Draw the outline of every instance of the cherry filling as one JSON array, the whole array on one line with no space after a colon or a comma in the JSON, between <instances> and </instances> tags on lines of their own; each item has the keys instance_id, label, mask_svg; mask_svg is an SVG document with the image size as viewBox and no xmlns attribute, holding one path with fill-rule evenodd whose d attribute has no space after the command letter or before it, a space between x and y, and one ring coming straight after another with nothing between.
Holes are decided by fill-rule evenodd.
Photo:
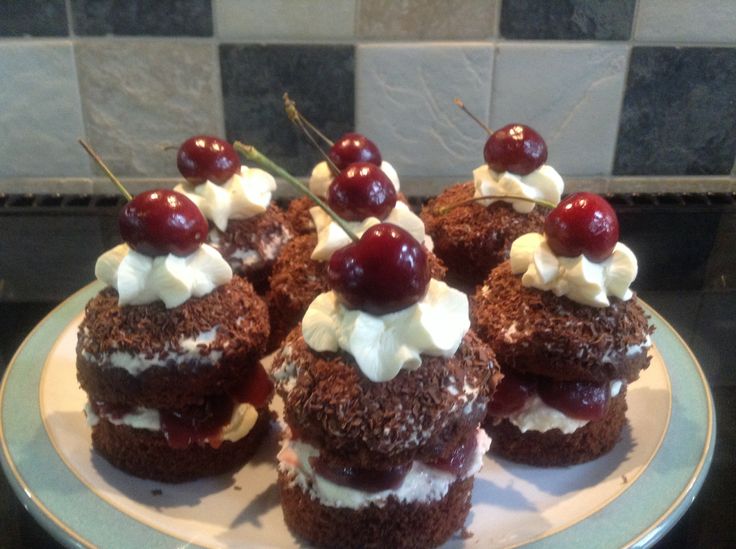
<instances>
[{"instance_id":1,"label":"cherry filling","mask_svg":"<svg viewBox=\"0 0 736 549\"><path fill-rule=\"evenodd\" d=\"M184 449L195 443L202 445L207 441L215 448L219 446L221 442L220 436L222 427L230 421L235 404L232 399L217 395L206 399L203 405L187 407L181 410L171 411L160 411L161 429L170 447L176 449Z\"/></svg>"},{"instance_id":2,"label":"cherry filling","mask_svg":"<svg viewBox=\"0 0 736 549\"><path fill-rule=\"evenodd\" d=\"M263 367L259 362L252 366L250 371L241 384L230 391L233 398L239 402L248 403L257 408L261 408L265 406L273 392L274 387L270 378Z\"/></svg>"},{"instance_id":3,"label":"cherry filling","mask_svg":"<svg viewBox=\"0 0 736 549\"><path fill-rule=\"evenodd\" d=\"M488 410L489 415L496 417L506 417L522 409L527 401L536 393L545 404L563 413L567 416L575 419L591 421L602 419L606 414L610 398L610 391L608 383L599 384L590 382L574 381L570 382L556 381L541 377L523 376L512 373L505 373L503 379L497 388L489 405Z\"/></svg>"},{"instance_id":4,"label":"cherry filling","mask_svg":"<svg viewBox=\"0 0 736 549\"><path fill-rule=\"evenodd\" d=\"M388 470L376 470L347 466L341 466L327 463L319 457L312 457L309 462L315 472L326 479L338 485L366 492L372 493L399 488L411 467L411 462L397 466Z\"/></svg>"},{"instance_id":5,"label":"cherry filling","mask_svg":"<svg viewBox=\"0 0 736 549\"><path fill-rule=\"evenodd\" d=\"M477 447L477 440L476 433L472 432L458 447L456 447L448 458L428 463L431 466L453 474L460 477L466 474L473 462L473 457Z\"/></svg>"}]
</instances>

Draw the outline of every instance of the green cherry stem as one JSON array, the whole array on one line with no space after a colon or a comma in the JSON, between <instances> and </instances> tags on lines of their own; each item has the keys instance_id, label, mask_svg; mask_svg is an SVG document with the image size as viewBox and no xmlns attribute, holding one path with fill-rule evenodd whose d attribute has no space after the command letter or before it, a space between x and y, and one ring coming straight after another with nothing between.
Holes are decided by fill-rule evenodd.
<instances>
[{"instance_id":1,"label":"green cherry stem","mask_svg":"<svg viewBox=\"0 0 736 549\"><path fill-rule=\"evenodd\" d=\"M456 208L465 205L485 200L518 200L532 203L552 209L556 208L556 204L542 199L534 199L522 196L506 195L495 195L491 196L483 196L475 197L434 209L438 215L443 215Z\"/></svg>"},{"instance_id":2,"label":"green cherry stem","mask_svg":"<svg viewBox=\"0 0 736 549\"><path fill-rule=\"evenodd\" d=\"M482 128L487 132L489 136L493 133L490 128L466 108L462 100L458 98L453 99L453 103L469 116L473 120Z\"/></svg>"},{"instance_id":3,"label":"green cherry stem","mask_svg":"<svg viewBox=\"0 0 736 549\"><path fill-rule=\"evenodd\" d=\"M284 108L288 118L295 125L299 127L312 145L319 153L327 163L333 175L337 175L340 171L330 157L321 147L312 134L313 132L325 142L330 148L335 144L321 132L299 112L294 101L289 97L288 92L284 92L283 96L284 104Z\"/></svg>"},{"instance_id":4,"label":"green cherry stem","mask_svg":"<svg viewBox=\"0 0 736 549\"><path fill-rule=\"evenodd\" d=\"M120 180L116 177L97 153L93 150L91 146L81 139L77 141L87 153L105 173L126 199L128 201L132 200L133 197L130 193L124 186Z\"/></svg>"},{"instance_id":5,"label":"green cherry stem","mask_svg":"<svg viewBox=\"0 0 736 549\"><path fill-rule=\"evenodd\" d=\"M250 145L235 141L233 147L247 159L257 164L265 170L273 174L282 178L302 193L307 196L321 208L339 225L352 241L356 242L360 239L348 226L345 220L339 216L321 199L316 195L305 185L293 176Z\"/></svg>"}]
</instances>

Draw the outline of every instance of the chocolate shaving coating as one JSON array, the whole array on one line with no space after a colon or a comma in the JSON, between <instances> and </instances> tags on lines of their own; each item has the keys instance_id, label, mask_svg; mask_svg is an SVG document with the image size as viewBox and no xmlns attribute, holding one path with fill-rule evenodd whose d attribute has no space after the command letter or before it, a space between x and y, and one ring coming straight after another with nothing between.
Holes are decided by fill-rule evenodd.
<instances>
[{"instance_id":1,"label":"chocolate shaving coating","mask_svg":"<svg viewBox=\"0 0 736 549\"><path fill-rule=\"evenodd\" d=\"M227 229L224 233L212 225L211 230L216 236L212 240L211 245L219 251L232 267L234 272L249 279L261 294L265 291L267 280L276 257L282 246L292 238L293 231L284 211L272 202L265 212L245 219L232 219L228 221ZM234 257L235 253L256 252L259 258L253 262L246 262L240 257Z\"/></svg>"},{"instance_id":2,"label":"chocolate shaving coating","mask_svg":"<svg viewBox=\"0 0 736 549\"><path fill-rule=\"evenodd\" d=\"M298 326L288 337L283 348L275 356L273 370L277 378L277 390L285 401L285 419L301 438L321 449L321 455L326 459L374 469L388 468L415 459L430 461L447 456L475 429L483 418L487 403L500 377L493 351L469 331L456 354L450 358L422 356L422 365L415 371L401 371L392 381L373 383L363 375L350 355L343 353L316 353L308 347ZM278 370L288 371L296 367L296 380L278 379ZM466 395L465 387L478 395L469 399Z\"/></svg>"},{"instance_id":3,"label":"chocolate shaving coating","mask_svg":"<svg viewBox=\"0 0 736 549\"><path fill-rule=\"evenodd\" d=\"M443 214L439 214L436 209L472 198L474 194L474 182L465 182L448 188L424 206L420 215L425 224L426 230L435 243L435 254L440 257L448 269L448 278L460 287L472 293L475 287L483 281L494 267L507 259L511 245L516 238L529 232L541 232L544 225L544 218L550 209L537 206L528 214L517 213L509 203L498 202L485 206L477 202L457 207Z\"/></svg>"},{"instance_id":4,"label":"chocolate shaving coating","mask_svg":"<svg viewBox=\"0 0 736 549\"><path fill-rule=\"evenodd\" d=\"M471 322L478 335L494 349L502 367L563 380L604 382L620 378L630 382L638 378L640 370L648 366L650 359L645 351L627 356L627 349L644 344L648 335L655 330L648 325L644 312L634 297L626 302L612 296L610 307L599 308L579 304L565 297L558 297L552 293L522 286L520 276L512 274L509 261L493 270L483 286L476 292L471 309Z\"/></svg>"}]
</instances>

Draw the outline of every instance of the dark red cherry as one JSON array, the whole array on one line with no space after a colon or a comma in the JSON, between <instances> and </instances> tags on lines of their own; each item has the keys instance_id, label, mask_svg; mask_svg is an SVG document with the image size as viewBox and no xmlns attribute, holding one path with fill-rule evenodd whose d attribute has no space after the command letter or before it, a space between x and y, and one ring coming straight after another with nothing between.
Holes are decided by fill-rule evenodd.
<instances>
[{"instance_id":1,"label":"dark red cherry","mask_svg":"<svg viewBox=\"0 0 736 549\"><path fill-rule=\"evenodd\" d=\"M513 123L505 126L493 132L486 142L484 149L484 157L489 167L496 172L509 172L520 175L526 175L536 170L547 161L547 147L543 138L533 129L522 124Z\"/></svg>"},{"instance_id":2,"label":"dark red cherry","mask_svg":"<svg viewBox=\"0 0 736 549\"><path fill-rule=\"evenodd\" d=\"M328 189L328 204L339 216L349 221L360 221L372 216L382 220L387 217L396 204L396 189L384 172L374 164L359 162L350 165L336 176Z\"/></svg>"},{"instance_id":3,"label":"dark red cherry","mask_svg":"<svg viewBox=\"0 0 736 549\"><path fill-rule=\"evenodd\" d=\"M190 184L197 185L203 183L208 180L220 184L227 182L233 175L241 171L241 163L239 155L228 142L213 136L199 135L190 138L180 145L177 155L177 166L181 174Z\"/></svg>"},{"instance_id":4,"label":"dark red cherry","mask_svg":"<svg viewBox=\"0 0 736 549\"><path fill-rule=\"evenodd\" d=\"M473 456L477 447L477 440L476 433L473 432L453 450L449 457L445 459L434 461L430 465L453 474L459 477L467 473L473 462Z\"/></svg>"},{"instance_id":5,"label":"dark red cherry","mask_svg":"<svg viewBox=\"0 0 736 549\"><path fill-rule=\"evenodd\" d=\"M221 428L228 424L232 416L234 404L231 398L226 395L215 395L207 398L202 405L189 407L176 411L160 410L161 428L169 446L175 449L183 449L193 444L204 444L205 439L209 439L209 444L214 447L218 447L221 442Z\"/></svg>"},{"instance_id":6,"label":"dark red cherry","mask_svg":"<svg viewBox=\"0 0 736 549\"><path fill-rule=\"evenodd\" d=\"M594 262L600 262L610 257L619 237L619 223L615 212L609 203L600 196L592 193L583 192L572 195L558 204L547 216L544 229L548 245L556 255L570 257L576 257L582 254Z\"/></svg>"},{"instance_id":7,"label":"dark red cherry","mask_svg":"<svg viewBox=\"0 0 736 549\"><path fill-rule=\"evenodd\" d=\"M393 467L387 470L375 470L328 463L319 457L314 457L309 460L316 473L330 481L336 484L363 491L373 493L398 488L411 467L411 462Z\"/></svg>"},{"instance_id":8,"label":"dark red cherry","mask_svg":"<svg viewBox=\"0 0 736 549\"><path fill-rule=\"evenodd\" d=\"M380 167L382 160L381 154L375 143L359 133L347 133L342 136L333 144L328 153L330 158L339 170L343 170L349 165L356 162L367 162Z\"/></svg>"},{"instance_id":9,"label":"dark red cherry","mask_svg":"<svg viewBox=\"0 0 736 549\"><path fill-rule=\"evenodd\" d=\"M607 410L609 399L609 388L607 383L601 384L586 382L568 382L549 380L540 380L537 388L539 396L547 405L556 409L573 418L592 421L602 419Z\"/></svg>"},{"instance_id":10,"label":"dark red cherry","mask_svg":"<svg viewBox=\"0 0 736 549\"><path fill-rule=\"evenodd\" d=\"M526 402L536 391L536 379L532 377L524 376L507 371L494 393L488 406L488 414L495 417L506 417L522 408Z\"/></svg>"},{"instance_id":11,"label":"dark red cherry","mask_svg":"<svg viewBox=\"0 0 736 549\"><path fill-rule=\"evenodd\" d=\"M420 243L415 240L406 230L392 224L382 223L369 228L358 241L334 252L328 264L328 281L330 288L335 291L341 303L352 309L359 309L374 315L382 315L403 309L417 302L425 295L430 279L427 254Z\"/></svg>"},{"instance_id":12,"label":"dark red cherry","mask_svg":"<svg viewBox=\"0 0 736 549\"><path fill-rule=\"evenodd\" d=\"M182 256L190 255L204 242L208 233L208 223L198 207L188 198L180 193L165 189L158 189L140 193L125 205L121 211L118 219L120 233L123 239L133 250L148 256L157 256L171 254Z\"/></svg>"},{"instance_id":13,"label":"dark red cherry","mask_svg":"<svg viewBox=\"0 0 736 549\"><path fill-rule=\"evenodd\" d=\"M242 379L241 383L231 391L231 395L239 402L244 403L248 403L257 408L261 408L267 404L273 392L273 383L263 367L260 363L253 364L248 373Z\"/></svg>"}]
</instances>

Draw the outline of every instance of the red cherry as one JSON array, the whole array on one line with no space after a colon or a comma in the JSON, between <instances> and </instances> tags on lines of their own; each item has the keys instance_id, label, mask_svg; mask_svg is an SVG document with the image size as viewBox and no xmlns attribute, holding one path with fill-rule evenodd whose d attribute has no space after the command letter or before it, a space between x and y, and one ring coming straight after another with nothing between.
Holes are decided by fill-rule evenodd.
<instances>
[{"instance_id":1,"label":"red cherry","mask_svg":"<svg viewBox=\"0 0 736 549\"><path fill-rule=\"evenodd\" d=\"M196 205L183 194L168 189L158 189L140 193L124 206L120 213L118 221L120 233L123 239L133 250L148 256L157 256L171 254L182 256L190 255L204 242L208 233L208 222Z\"/></svg>"},{"instance_id":2,"label":"red cherry","mask_svg":"<svg viewBox=\"0 0 736 549\"><path fill-rule=\"evenodd\" d=\"M607 383L601 384L582 382L568 382L549 380L540 381L538 388L539 397L548 405L560 411L570 417L582 420L598 420L604 417L608 407L609 397L609 388Z\"/></svg>"},{"instance_id":3,"label":"red cherry","mask_svg":"<svg viewBox=\"0 0 736 549\"><path fill-rule=\"evenodd\" d=\"M411 462L399 465L387 470L376 470L332 464L327 462L320 457L314 457L309 460L316 473L330 481L336 484L371 493L398 488L412 466Z\"/></svg>"},{"instance_id":4,"label":"red cherry","mask_svg":"<svg viewBox=\"0 0 736 549\"><path fill-rule=\"evenodd\" d=\"M493 132L484 146L484 157L489 167L496 172L509 172L520 175L526 175L536 170L547 161L547 147L545 141L536 131L529 127L521 124L509 124Z\"/></svg>"},{"instance_id":5,"label":"red cherry","mask_svg":"<svg viewBox=\"0 0 736 549\"><path fill-rule=\"evenodd\" d=\"M169 446L176 449L183 449L195 443L201 445L208 439L211 446L218 447L221 443L220 435L222 429L231 419L234 406L232 399L225 395L215 395L207 398L202 405L188 407L177 411L165 410L160 410L161 428Z\"/></svg>"},{"instance_id":6,"label":"red cherry","mask_svg":"<svg viewBox=\"0 0 736 549\"><path fill-rule=\"evenodd\" d=\"M476 433L473 432L458 446L454 449L448 458L431 462L430 465L453 474L459 477L466 474L473 462L473 455L477 447L477 440Z\"/></svg>"},{"instance_id":7,"label":"red cherry","mask_svg":"<svg viewBox=\"0 0 736 549\"><path fill-rule=\"evenodd\" d=\"M351 164L358 162L367 162L380 167L382 160L381 154L375 143L359 133L347 133L342 136L333 144L328 153L330 158L339 170L343 170Z\"/></svg>"},{"instance_id":8,"label":"red cherry","mask_svg":"<svg viewBox=\"0 0 736 549\"><path fill-rule=\"evenodd\" d=\"M421 245L405 230L392 224L382 223L369 228L358 241L334 252L328 264L328 284L337 294L339 300L348 308L362 310L375 315L381 315L397 311L416 303L425 295L430 279L427 254Z\"/></svg>"},{"instance_id":9,"label":"red cherry","mask_svg":"<svg viewBox=\"0 0 736 549\"><path fill-rule=\"evenodd\" d=\"M267 404L273 392L273 383L263 367L260 363L253 364L248 373L242 378L242 382L236 387L231 390L231 394L238 402L250 404L256 408L262 408Z\"/></svg>"},{"instance_id":10,"label":"red cherry","mask_svg":"<svg viewBox=\"0 0 736 549\"><path fill-rule=\"evenodd\" d=\"M554 253L560 256L575 257L584 254L590 261L600 262L610 257L619 237L619 223L615 212L609 203L600 196L592 193L583 192L573 194L558 204L547 216L544 229L548 245Z\"/></svg>"},{"instance_id":11,"label":"red cherry","mask_svg":"<svg viewBox=\"0 0 736 549\"><path fill-rule=\"evenodd\" d=\"M233 175L240 172L241 164L239 155L228 142L213 136L199 135L190 138L180 145L177 155L177 166L181 174L190 184L197 185L203 183L208 180L220 184L227 182Z\"/></svg>"},{"instance_id":12,"label":"red cherry","mask_svg":"<svg viewBox=\"0 0 736 549\"><path fill-rule=\"evenodd\" d=\"M341 217L349 221L360 221L372 216L376 217L382 220L387 217L396 204L396 190L390 180L380 168L370 163L361 162L352 164L338 174L328 188L328 205Z\"/></svg>"},{"instance_id":13,"label":"red cherry","mask_svg":"<svg viewBox=\"0 0 736 549\"><path fill-rule=\"evenodd\" d=\"M536 379L531 377L523 376L509 372L504 372L504 377L496 389L488 406L488 414L495 417L506 417L522 408L526 402L536 391Z\"/></svg>"}]
</instances>

